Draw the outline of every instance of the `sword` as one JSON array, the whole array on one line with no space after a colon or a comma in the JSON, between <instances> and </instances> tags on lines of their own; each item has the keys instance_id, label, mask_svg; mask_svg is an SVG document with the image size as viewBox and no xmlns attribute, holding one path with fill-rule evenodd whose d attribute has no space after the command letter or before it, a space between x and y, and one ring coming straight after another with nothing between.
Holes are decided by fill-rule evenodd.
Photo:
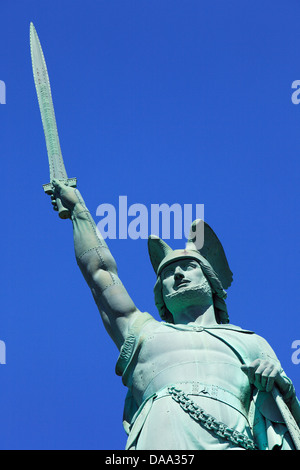
<instances>
[{"instance_id":1,"label":"sword","mask_svg":"<svg viewBox=\"0 0 300 470\"><path fill-rule=\"evenodd\" d=\"M30 44L32 64L33 74L43 126L46 143L49 164L50 176L50 183L44 184L43 187L46 194L53 195L52 181L55 178L72 187L76 187L77 183L76 178L68 178L61 151L53 104L50 83L46 63L39 39L32 21L30 24ZM56 197L56 202L59 215L62 219L70 218L70 212L62 204L60 198Z\"/></svg>"},{"instance_id":2,"label":"sword","mask_svg":"<svg viewBox=\"0 0 300 470\"><path fill-rule=\"evenodd\" d=\"M284 401L278 389L274 386L271 392L274 398L284 420L291 437L295 446L295 450L300 450L300 431L295 419L294 418L287 405Z\"/></svg>"}]
</instances>

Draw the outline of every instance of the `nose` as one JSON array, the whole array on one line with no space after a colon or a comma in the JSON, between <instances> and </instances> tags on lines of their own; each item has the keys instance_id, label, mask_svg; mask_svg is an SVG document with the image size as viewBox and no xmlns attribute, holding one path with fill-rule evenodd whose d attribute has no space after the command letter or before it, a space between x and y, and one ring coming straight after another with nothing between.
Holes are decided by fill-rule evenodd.
<instances>
[{"instance_id":1,"label":"nose","mask_svg":"<svg viewBox=\"0 0 300 470\"><path fill-rule=\"evenodd\" d=\"M182 269L181 270L180 266L177 266L174 272L174 277L175 279L179 279L184 277L184 273Z\"/></svg>"}]
</instances>

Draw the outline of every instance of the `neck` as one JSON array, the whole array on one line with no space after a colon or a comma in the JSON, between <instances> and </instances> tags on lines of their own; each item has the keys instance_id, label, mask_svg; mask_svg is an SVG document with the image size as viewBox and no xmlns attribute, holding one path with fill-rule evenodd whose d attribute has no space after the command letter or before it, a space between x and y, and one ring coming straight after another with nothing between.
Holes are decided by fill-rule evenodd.
<instances>
[{"instance_id":1,"label":"neck","mask_svg":"<svg viewBox=\"0 0 300 470\"><path fill-rule=\"evenodd\" d=\"M204 306L198 307L200 306L191 306L173 315L175 325L176 324L185 324L194 323L200 326L206 326L217 325L213 304L205 307Z\"/></svg>"}]
</instances>

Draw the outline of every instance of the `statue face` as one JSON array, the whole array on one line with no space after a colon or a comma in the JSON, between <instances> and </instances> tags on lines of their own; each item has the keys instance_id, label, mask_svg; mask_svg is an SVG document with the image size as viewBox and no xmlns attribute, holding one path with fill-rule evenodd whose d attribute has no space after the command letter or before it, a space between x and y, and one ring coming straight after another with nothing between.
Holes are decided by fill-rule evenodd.
<instances>
[{"instance_id":1,"label":"statue face","mask_svg":"<svg viewBox=\"0 0 300 470\"><path fill-rule=\"evenodd\" d=\"M163 296L166 306L170 312L174 315L181 312L188 307L207 306L212 304L212 293L210 285L203 273L199 264L196 260L190 259L181 259L173 262L166 266L161 273L161 277L163 289L162 290Z\"/></svg>"},{"instance_id":2,"label":"statue face","mask_svg":"<svg viewBox=\"0 0 300 470\"><path fill-rule=\"evenodd\" d=\"M202 281L204 276L201 269L200 265L195 260L191 259L184 259L180 260L177 260L171 263L164 268L161 274L162 283L164 292L170 294L178 291L183 289L189 285L195 285Z\"/></svg>"}]
</instances>

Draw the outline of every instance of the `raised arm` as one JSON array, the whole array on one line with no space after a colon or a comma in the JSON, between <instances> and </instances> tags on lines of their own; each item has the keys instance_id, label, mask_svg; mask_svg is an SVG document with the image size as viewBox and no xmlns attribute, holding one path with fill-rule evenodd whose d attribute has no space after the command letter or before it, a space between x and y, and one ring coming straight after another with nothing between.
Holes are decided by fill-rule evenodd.
<instances>
[{"instance_id":1,"label":"raised arm","mask_svg":"<svg viewBox=\"0 0 300 470\"><path fill-rule=\"evenodd\" d=\"M59 196L64 206L70 209L73 228L75 255L78 264L86 281L90 288L101 315L105 328L119 349L122 345L127 335L130 325L137 315L143 314L137 309L118 276L116 263L85 204L80 192L76 189L67 186L57 180L53 180L54 193L53 202L55 205L55 196Z\"/></svg>"}]
</instances>

